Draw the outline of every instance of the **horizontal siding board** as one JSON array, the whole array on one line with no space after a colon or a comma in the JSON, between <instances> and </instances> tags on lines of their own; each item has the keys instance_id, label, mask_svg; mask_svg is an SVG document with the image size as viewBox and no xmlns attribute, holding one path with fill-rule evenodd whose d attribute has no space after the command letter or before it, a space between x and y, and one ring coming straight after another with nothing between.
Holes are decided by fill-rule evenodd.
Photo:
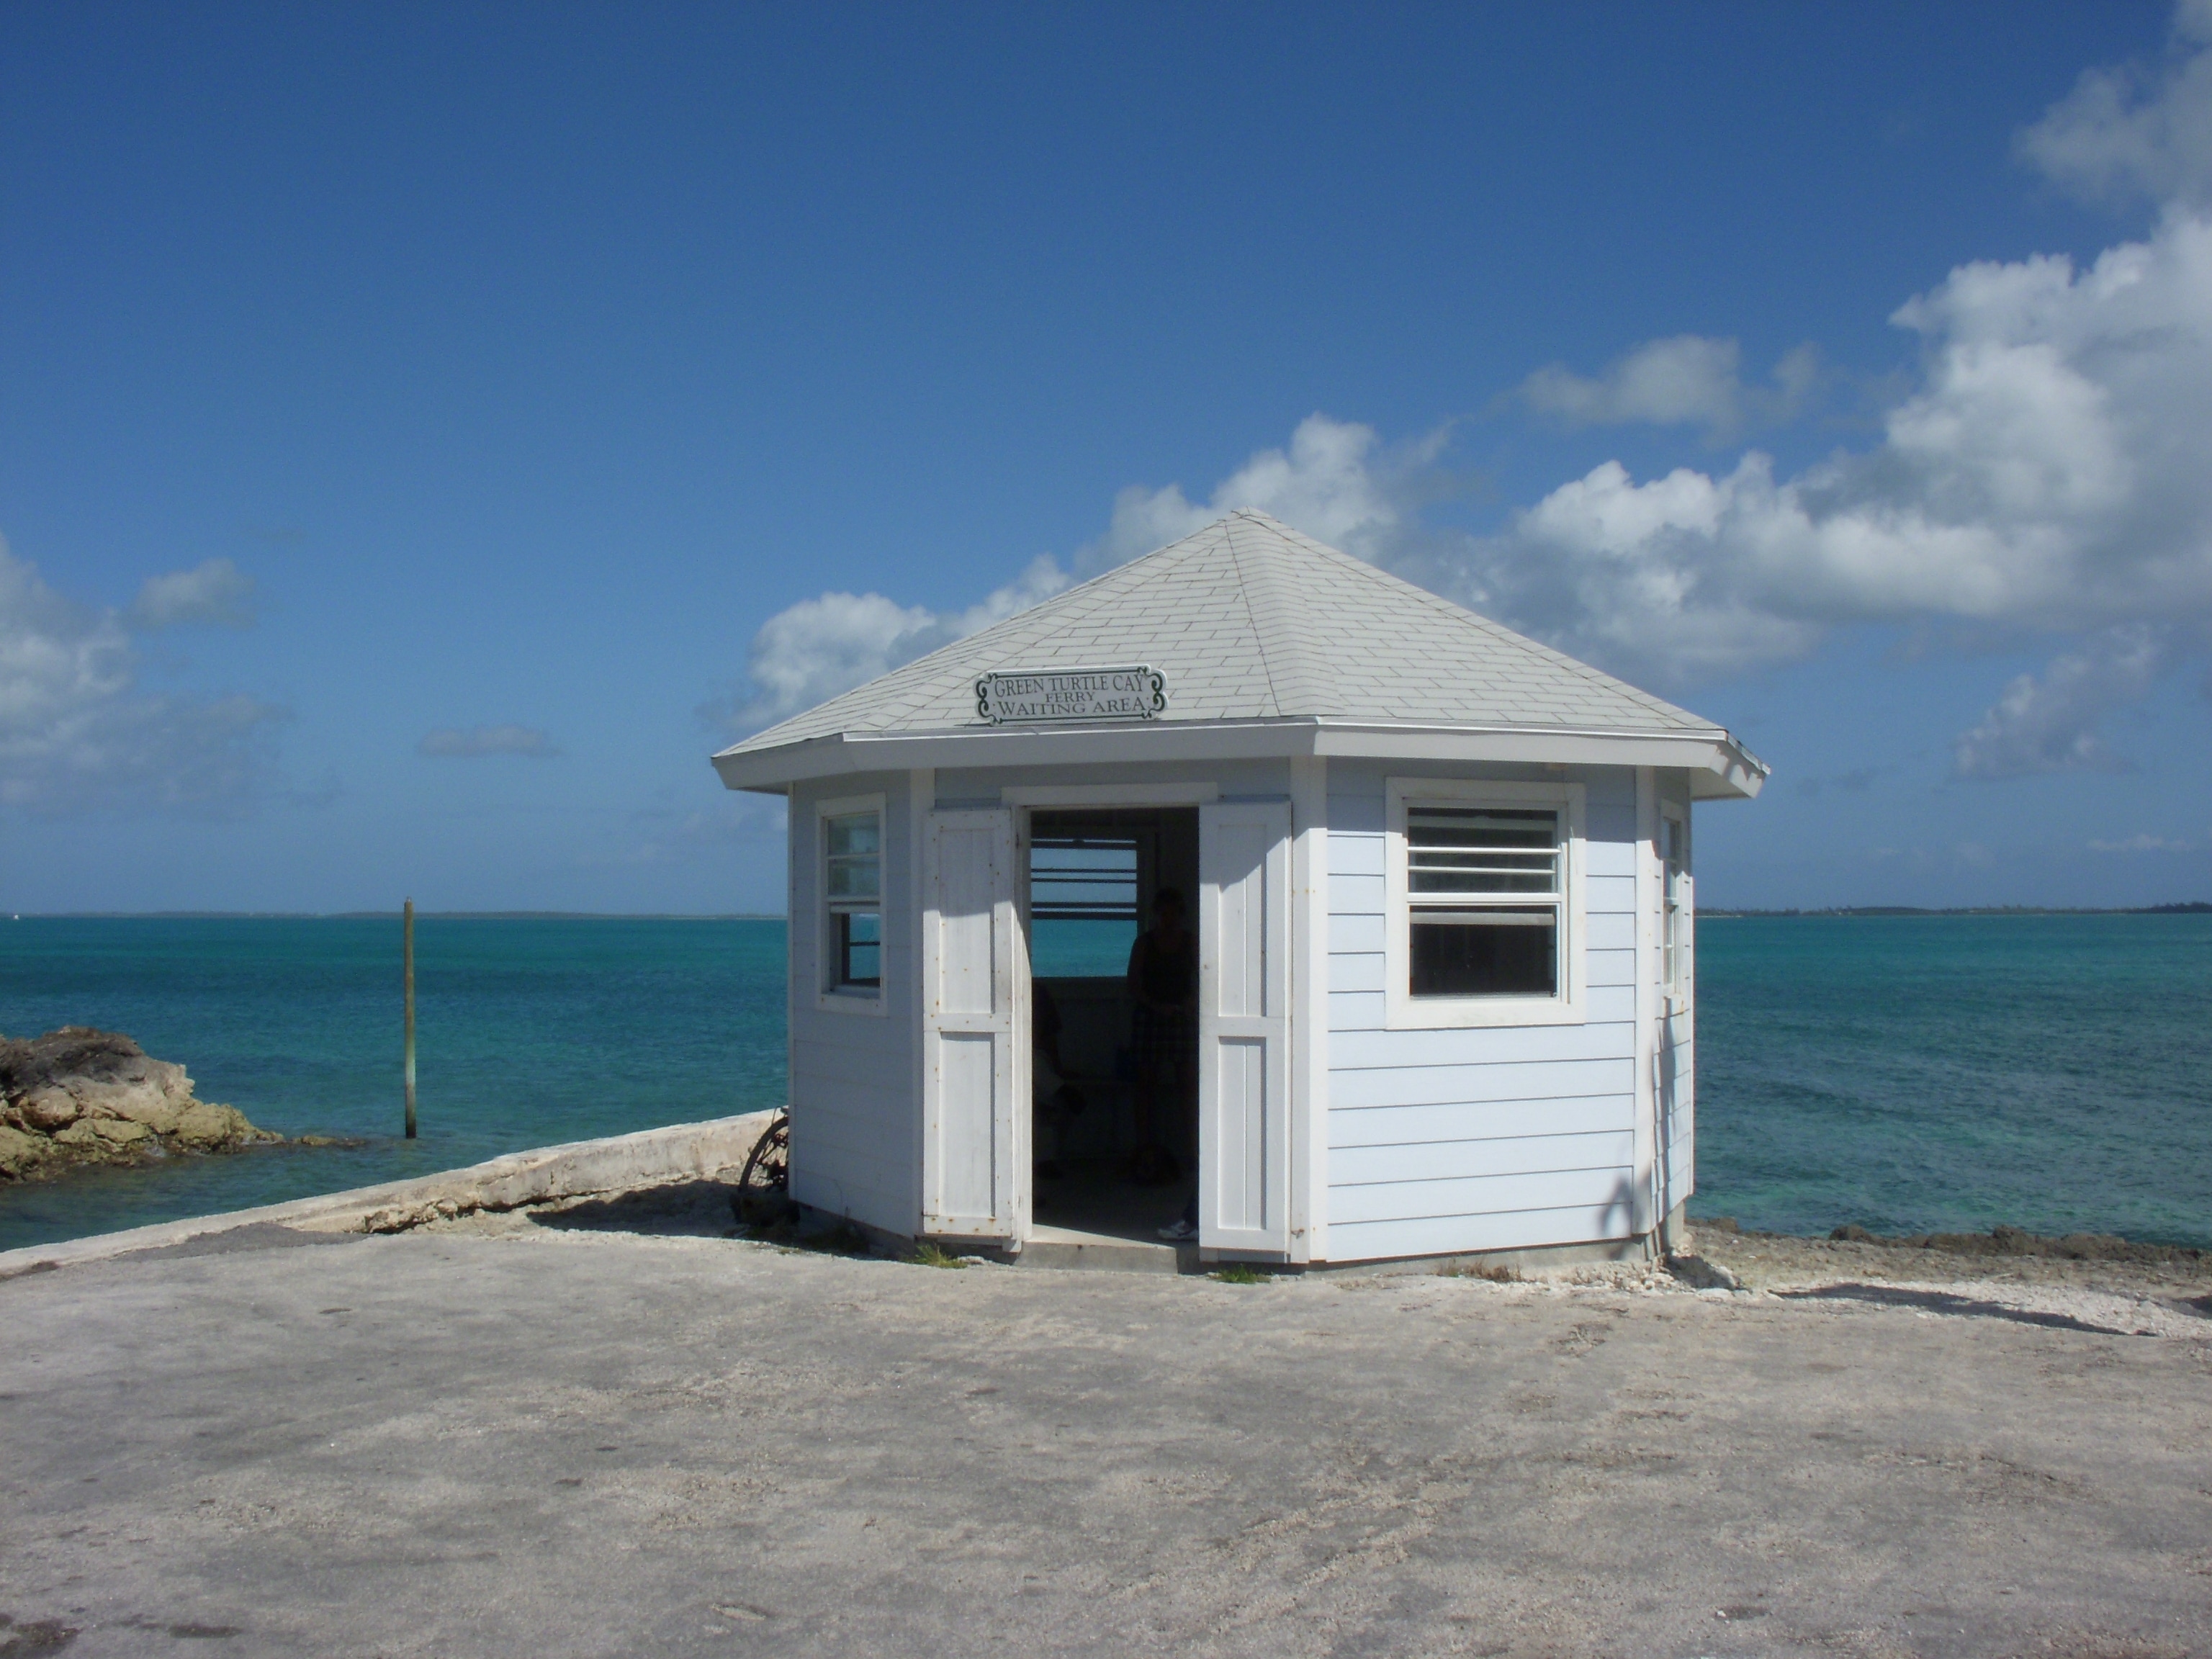
<instances>
[{"instance_id":1,"label":"horizontal siding board","mask_svg":"<svg viewBox=\"0 0 2212 1659\"><path fill-rule=\"evenodd\" d=\"M1329 908L1332 915L1383 915L1387 910L1384 878L1378 873L1372 875L1331 875L1328 884Z\"/></svg>"},{"instance_id":2,"label":"horizontal siding board","mask_svg":"<svg viewBox=\"0 0 2212 1659\"><path fill-rule=\"evenodd\" d=\"M850 1192L893 1192L910 1198L915 1189L914 1172L878 1157L870 1157L842 1146L826 1146L796 1133L792 1135L792 1170L805 1170L811 1182L831 1182Z\"/></svg>"},{"instance_id":3,"label":"horizontal siding board","mask_svg":"<svg viewBox=\"0 0 2212 1659\"><path fill-rule=\"evenodd\" d=\"M1632 1166L1613 1168L1337 1187L1333 1184L1328 1192L1331 1234L1338 1228L1368 1222L1480 1215L1526 1210L1603 1211L1616 1205L1626 1215L1632 1187Z\"/></svg>"},{"instance_id":4,"label":"horizontal siding board","mask_svg":"<svg viewBox=\"0 0 2212 1659\"><path fill-rule=\"evenodd\" d=\"M1330 1109L1327 1127L1333 1158L1337 1149L1504 1139L1633 1132L1634 1097L1626 1092L1548 1099L1521 1099Z\"/></svg>"},{"instance_id":5,"label":"horizontal siding board","mask_svg":"<svg viewBox=\"0 0 2212 1659\"><path fill-rule=\"evenodd\" d=\"M1338 1032L1384 1029L1387 1018L1387 997L1380 988L1371 991L1332 992L1328 998L1330 1031Z\"/></svg>"},{"instance_id":6,"label":"horizontal siding board","mask_svg":"<svg viewBox=\"0 0 2212 1659\"><path fill-rule=\"evenodd\" d=\"M1632 912L1635 906L1635 883L1632 877L1590 875L1584 881L1586 913L1594 915L1602 913Z\"/></svg>"},{"instance_id":7,"label":"horizontal siding board","mask_svg":"<svg viewBox=\"0 0 2212 1659\"><path fill-rule=\"evenodd\" d=\"M902 1237L912 1234L916 1222L913 1197L865 1186L803 1169L794 1164L791 1176L792 1196L799 1203L810 1205L834 1215L847 1216Z\"/></svg>"},{"instance_id":8,"label":"horizontal siding board","mask_svg":"<svg viewBox=\"0 0 2212 1659\"><path fill-rule=\"evenodd\" d=\"M793 1085L823 1089L842 1086L869 1090L896 1091L902 1095L911 1090L911 1076L908 1055L884 1056L859 1048L809 1039L793 1042Z\"/></svg>"},{"instance_id":9,"label":"horizontal siding board","mask_svg":"<svg viewBox=\"0 0 2212 1659\"><path fill-rule=\"evenodd\" d=\"M1636 847L1632 842L1592 838L1585 842L1584 866L1586 876L1592 878L1634 878Z\"/></svg>"},{"instance_id":10,"label":"horizontal siding board","mask_svg":"<svg viewBox=\"0 0 2212 1659\"><path fill-rule=\"evenodd\" d=\"M1632 987L1636 981L1636 951L1630 950L1591 950L1585 952L1586 982L1591 987Z\"/></svg>"},{"instance_id":11,"label":"horizontal siding board","mask_svg":"<svg viewBox=\"0 0 2212 1659\"><path fill-rule=\"evenodd\" d=\"M817 1152L840 1159L860 1158L872 1165L903 1171L911 1163L911 1133L896 1134L878 1115L824 1109L818 1105L802 1103L793 1114L793 1141L811 1154Z\"/></svg>"},{"instance_id":12,"label":"horizontal siding board","mask_svg":"<svg viewBox=\"0 0 2212 1659\"><path fill-rule=\"evenodd\" d=\"M1455 1140L1331 1149L1328 1178L1332 1190L1375 1184L1417 1184L1437 1181L1560 1172L1619 1170L1633 1164L1633 1131L1625 1128L1575 1134L1547 1133L1476 1140Z\"/></svg>"},{"instance_id":13,"label":"horizontal siding board","mask_svg":"<svg viewBox=\"0 0 2212 1659\"><path fill-rule=\"evenodd\" d=\"M888 1063L903 1063L908 1051L909 1030L896 1012L888 1016L823 1012L808 1007L797 1010L791 1023L793 1042L834 1046L841 1050L872 1055Z\"/></svg>"},{"instance_id":14,"label":"horizontal siding board","mask_svg":"<svg viewBox=\"0 0 2212 1659\"><path fill-rule=\"evenodd\" d=\"M1616 1242L1629 1237L1629 1216L1616 1206L1565 1210L1522 1212L1508 1214L1358 1224L1332 1221L1328 1236L1330 1259L1340 1261L1370 1261L1534 1248L1552 1244Z\"/></svg>"},{"instance_id":15,"label":"horizontal siding board","mask_svg":"<svg viewBox=\"0 0 2212 1659\"><path fill-rule=\"evenodd\" d=\"M1579 1060L1517 1061L1484 1065L1453 1064L1331 1072L1329 1088L1332 1109L1359 1110L1389 1107L1544 1100L1632 1094L1636 1085L1633 1054Z\"/></svg>"},{"instance_id":16,"label":"horizontal siding board","mask_svg":"<svg viewBox=\"0 0 2212 1659\"><path fill-rule=\"evenodd\" d=\"M1380 952L1332 952L1328 961L1329 988L1332 992L1382 991L1385 987L1387 957Z\"/></svg>"},{"instance_id":17,"label":"horizontal siding board","mask_svg":"<svg viewBox=\"0 0 2212 1659\"><path fill-rule=\"evenodd\" d=\"M1333 951L1351 953L1380 953L1385 951L1387 932L1383 917L1377 915L1331 916L1329 940Z\"/></svg>"},{"instance_id":18,"label":"horizontal siding board","mask_svg":"<svg viewBox=\"0 0 2212 1659\"><path fill-rule=\"evenodd\" d=\"M1601 987L1593 985L1586 991L1586 1017L1593 1024L1633 1022L1636 1012L1636 992L1632 986L1609 985Z\"/></svg>"},{"instance_id":19,"label":"horizontal siding board","mask_svg":"<svg viewBox=\"0 0 2212 1659\"><path fill-rule=\"evenodd\" d=\"M1382 775L1378 774L1363 782L1367 786L1358 790L1328 794L1328 821L1332 839L1339 833L1368 833L1380 836L1385 830L1387 811Z\"/></svg>"},{"instance_id":20,"label":"horizontal siding board","mask_svg":"<svg viewBox=\"0 0 2212 1659\"><path fill-rule=\"evenodd\" d=\"M1585 947L1591 951L1634 950L1636 918L1632 910L1588 915L1585 921Z\"/></svg>"},{"instance_id":21,"label":"horizontal siding board","mask_svg":"<svg viewBox=\"0 0 2212 1659\"><path fill-rule=\"evenodd\" d=\"M1637 785L1632 781L1618 794L1590 784L1589 809L1583 816L1582 829L1590 841L1634 841L1637 836Z\"/></svg>"},{"instance_id":22,"label":"horizontal siding board","mask_svg":"<svg viewBox=\"0 0 2212 1659\"><path fill-rule=\"evenodd\" d=\"M1328 840L1328 871L1330 874L1382 876L1385 872L1386 837L1382 835L1339 831L1333 825Z\"/></svg>"},{"instance_id":23,"label":"horizontal siding board","mask_svg":"<svg viewBox=\"0 0 2212 1659\"><path fill-rule=\"evenodd\" d=\"M1635 1054L1633 1022L1610 1022L1577 1024L1383 1031L1350 1031L1331 1036L1331 1069L1340 1071L1401 1066L1567 1060L1619 1057Z\"/></svg>"}]
</instances>

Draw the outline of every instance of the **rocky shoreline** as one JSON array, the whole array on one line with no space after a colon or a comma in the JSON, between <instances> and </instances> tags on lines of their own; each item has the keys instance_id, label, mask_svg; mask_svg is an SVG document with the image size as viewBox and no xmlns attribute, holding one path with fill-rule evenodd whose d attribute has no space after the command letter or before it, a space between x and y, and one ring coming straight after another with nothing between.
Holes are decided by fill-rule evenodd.
<instances>
[{"instance_id":1,"label":"rocky shoreline","mask_svg":"<svg viewBox=\"0 0 2212 1659\"><path fill-rule=\"evenodd\" d=\"M0 1182L50 1178L84 1166L141 1164L173 1156L218 1152L279 1143L284 1137L254 1126L234 1107L198 1100L182 1066L151 1058L128 1036L70 1025L28 1040L0 1038Z\"/></svg>"},{"instance_id":2,"label":"rocky shoreline","mask_svg":"<svg viewBox=\"0 0 2212 1659\"><path fill-rule=\"evenodd\" d=\"M1944 1233L1885 1237L1853 1224L1838 1227L1824 1237L1745 1231L1727 1218L1701 1218L1690 1222L1696 1256L1728 1274L1731 1282L1758 1289L1778 1289L1847 1280L1891 1285L1972 1282L2050 1289L2105 1290L2184 1303L2200 1317L2212 1313L2212 1252L2182 1245L2138 1243L2108 1235L2040 1236L2016 1227L1999 1226L1986 1233Z\"/></svg>"}]
</instances>

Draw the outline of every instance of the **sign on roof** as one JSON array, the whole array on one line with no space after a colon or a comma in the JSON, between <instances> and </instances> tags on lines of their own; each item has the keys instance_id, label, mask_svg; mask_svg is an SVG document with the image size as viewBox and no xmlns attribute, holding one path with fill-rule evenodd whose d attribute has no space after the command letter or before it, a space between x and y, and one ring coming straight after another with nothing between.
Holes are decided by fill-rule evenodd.
<instances>
[{"instance_id":1,"label":"sign on roof","mask_svg":"<svg viewBox=\"0 0 2212 1659\"><path fill-rule=\"evenodd\" d=\"M1145 665L1058 671L994 672L980 677L975 686L978 714L991 724L1158 718L1166 708L1164 677Z\"/></svg>"}]
</instances>

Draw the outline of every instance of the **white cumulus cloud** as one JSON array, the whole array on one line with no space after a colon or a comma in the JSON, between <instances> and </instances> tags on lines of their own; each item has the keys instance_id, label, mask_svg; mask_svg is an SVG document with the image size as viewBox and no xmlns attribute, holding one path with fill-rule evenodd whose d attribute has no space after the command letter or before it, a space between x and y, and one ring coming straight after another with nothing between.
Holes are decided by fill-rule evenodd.
<instances>
[{"instance_id":1,"label":"white cumulus cloud","mask_svg":"<svg viewBox=\"0 0 2212 1659\"><path fill-rule=\"evenodd\" d=\"M2093 69L2083 73L2071 94L2015 140L2019 155L2068 190L2091 200L2138 197L2204 204L2212 195L2212 55L2197 49L2212 43L2212 0L2185 0L2176 11L2172 53L2164 69L2151 73L2132 67Z\"/></svg>"},{"instance_id":2,"label":"white cumulus cloud","mask_svg":"<svg viewBox=\"0 0 2212 1659\"><path fill-rule=\"evenodd\" d=\"M236 628L251 627L255 620L252 604L254 582L228 558L213 558L191 569L149 578L125 617L131 627L144 631L188 624L205 624Z\"/></svg>"},{"instance_id":3,"label":"white cumulus cloud","mask_svg":"<svg viewBox=\"0 0 2212 1659\"><path fill-rule=\"evenodd\" d=\"M1449 434L1442 428L1401 449L1387 448L1371 428L1316 413L1300 422L1285 448L1259 451L1216 486L1204 503L1193 503L1176 483L1152 489L1131 485L1118 495L1107 534L1086 549L1078 562L1085 570L1111 568L1193 532L1239 507L1259 508L1341 550L1384 562L1408 529L1423 496L1436 488L1430 471Z\"/></svg>"},{"instance_id":4,"label":"white cumulus cloud","mask_svg":"<svg viewBox=\"0 0 2212 1659\"><path fill-rule=\"evenodd\" d=\"M105 810L221 813L239 810L266 787L272 775L269 744L283 710L243 695L210 698L149 692L138 684L137 659L126 613L84 607L60 594L0 541L0 806L52 817ZM172 593L163 581L191 583L197 572L156 580L148 588Z\"/></svg>"},{"instance_id":5,"label":"white cumulus cloud","mask_svg":"<svg viewBox=\"0 0 2212 1659\"><path fill-rule=\"evenodd\" d=\"M711 726L738 734L781 720L1029 607L1068 586L1072 578L1049 556L1039 556L1019 577L963 610L940 612L922 605L902 605L879 593L829 592L795 604L768 619L751 641L747 657L748 687L732 696L702 704L699 713Z\"/></svg>"},{"instance_id":6,"label":"white cumulus cloud","mask_svg":"<svg viewBox=\"0 0 2212 1659\"><path fill-rule=\"evenodd\" d=\"M1776 364L1771 386L1747 385L1740 376L1741 349L1736 339L1685 335L1649 342L1624 355L1597 377L1583 377L1557 363L1538 369L1522 384L1517 396L1533 410L1571 426L1632 423L1702 426L1717 438L1729 435L1750 422L1788 420L1802 410L1820 378L1818 352L1809 345L1798 347Z\"/></svg>"},{"instance_id":7,"label":"white cumulus cloud","mask_svg":"<svg viewBox=\"0 0 2212 1659\"><path fill-rule=\"evenodd\" d=\"M2125 769L2098 732L2109 712L2139 701L2151 687L2164 656L2162 643L2148 625L2130 624L2105 631L2079 648L2055 658L2040 676L2021 675L2015 678L1978 725L1956 739L1954 769L1960 777L1995 779L2052 771Z\"/></svg>"}]
</instances>

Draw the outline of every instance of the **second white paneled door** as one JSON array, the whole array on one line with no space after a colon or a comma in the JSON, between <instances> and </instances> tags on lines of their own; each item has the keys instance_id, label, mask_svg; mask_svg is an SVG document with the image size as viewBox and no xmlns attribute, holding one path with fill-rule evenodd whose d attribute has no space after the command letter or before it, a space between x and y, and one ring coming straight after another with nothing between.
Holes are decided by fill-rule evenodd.
<instances>
[{"instance_id":1,"label":"second white paneled door","mask_svg":"<svg viewBox=\"0 0 2212 1659\"><path fill-rule=\"evenodd\" d=\"M1276 1259L1288 1256L1290 928L1289 924L1290 808L1285 802L1211 804L1200 808L1199 945L1200 1243L1204 1247Z\"/></svg>"}]
</instances>

